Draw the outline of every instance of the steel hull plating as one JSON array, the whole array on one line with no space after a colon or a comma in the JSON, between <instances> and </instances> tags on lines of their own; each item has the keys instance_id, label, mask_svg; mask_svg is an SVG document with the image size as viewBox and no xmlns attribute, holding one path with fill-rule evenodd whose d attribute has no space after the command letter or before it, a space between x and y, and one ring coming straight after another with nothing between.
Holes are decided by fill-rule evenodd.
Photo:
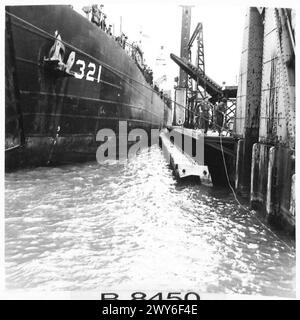
<instances>
[{"instance_id":1,"label":"steel hull plating","mask_svg":"<svg viewBox=\"0 0 300 320\"><path fill-rule=\"evenodd\" d=\"M105 128L113 129L118 137L119 121L127 121L128 131L135 128L141 128L149 132L151 128L162 128L169 120L171 111L160 97L146 82L143 75L133 60L120 46L116 41L68 6L15 6L6 8L6 127L6 168L13 168L21 166L91 160L95 158L97 147L96 135L99 130ZM61 62L66 63L72 52L76 55L71 70L72 75L46 67L45 61L52 49L56 39L55 34L60 36L64 49Z\"/></svg>"}]
</instances>

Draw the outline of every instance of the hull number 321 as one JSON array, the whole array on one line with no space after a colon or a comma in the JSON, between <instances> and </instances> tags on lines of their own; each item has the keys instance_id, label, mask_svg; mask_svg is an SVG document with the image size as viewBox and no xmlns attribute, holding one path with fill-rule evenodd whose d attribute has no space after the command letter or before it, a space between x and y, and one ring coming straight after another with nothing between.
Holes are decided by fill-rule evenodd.
<instances>
[{"instance_id":1,"label":"hull number 321","mask_svg":"<svg viewBox=\"0 0 300 320\"><path fill-rule=\"evenodd\" d=\"M84 79L90 81L96 81L98 84L100 81L102 66L100 65L96 65L95 63L91 62L88 63L88 64L83 60L78 59L75 64L76 65L78 65L79 69L75 68L77 69L74 73L75 78L80 79Z\"/></svg>"}]
</instances>

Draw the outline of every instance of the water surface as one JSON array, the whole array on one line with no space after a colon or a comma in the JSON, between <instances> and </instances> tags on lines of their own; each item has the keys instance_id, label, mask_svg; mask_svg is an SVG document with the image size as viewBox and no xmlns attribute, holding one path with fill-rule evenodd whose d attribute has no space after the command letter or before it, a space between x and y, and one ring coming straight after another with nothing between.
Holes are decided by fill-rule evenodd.
<instances>
[{"instance_id":1,"label":"water surface","mask_svg":"<svg viewBox=\"0 0 300 320\"><path fill-rule=\"evenodd\" d=\"M280 240L262 226L252 214L239 208L230 192L224 189L215 189L190 183L178 183L173 176L158 147L153 147L148 151L144 151L135 158L127 161L102 164L90 163L52 168L28 169L6 174L5 207L5 235L6 289L68 290L100 290L104 288L140 288L158 290L192 290L199 292L225 294L252 294L295 297L295 258L292 251L288 250Z\"/></svg>"}]
</instances>

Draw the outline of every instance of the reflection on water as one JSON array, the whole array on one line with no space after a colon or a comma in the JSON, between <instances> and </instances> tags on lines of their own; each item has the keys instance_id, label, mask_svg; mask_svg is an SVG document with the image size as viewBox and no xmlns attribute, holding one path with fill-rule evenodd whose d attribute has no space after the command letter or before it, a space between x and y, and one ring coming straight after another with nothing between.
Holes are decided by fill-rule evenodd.
<instances>
[{"instance_id":1,"label":"reflection on water","mask_svg":"<svg viewBox=\"0 0 300 320\"><path fill-rule=\"evenodd\" d=\"M6 208L5 227L6 285L8 289L69 290L99 290L103 288L141 288L158 290L177 289L192 289L197 292L232 294L236 293L287 296L295 296L295 257L276 237L263 228L251 214L239 209L228 190L218 190L194 184L181 184L176 182L158 147L154 147L127 162L117 162L100 165L96 163L24 170L6 174L5 204Z\"/></svg>"}]
</instances>

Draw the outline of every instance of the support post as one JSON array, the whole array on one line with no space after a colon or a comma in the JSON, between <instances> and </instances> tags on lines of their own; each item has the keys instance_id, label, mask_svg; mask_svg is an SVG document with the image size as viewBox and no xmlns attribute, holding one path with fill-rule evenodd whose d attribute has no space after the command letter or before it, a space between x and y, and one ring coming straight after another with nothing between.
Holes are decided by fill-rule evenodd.
<instances>
[{"instance_id":1,"label":"support post","mask_svg":"<svg viewBox=\"0 0 300 320\"><path fill-rule=\"evenodd\" d=\"M239 84L237 98L237 115L235 127L238 135L242 136L244 139L242 154L239 168L238 191L242 194L246 194L250 192L251 176L251 162L252 148L254 143L258 142L259 131L260 103L261 91L262 69L263 43L263 34L264 28L261 16L257 8L249 8L248 17L244 33L244 45L242 55L242 61L239 79Z\"/></svg>"}]
</instances>

